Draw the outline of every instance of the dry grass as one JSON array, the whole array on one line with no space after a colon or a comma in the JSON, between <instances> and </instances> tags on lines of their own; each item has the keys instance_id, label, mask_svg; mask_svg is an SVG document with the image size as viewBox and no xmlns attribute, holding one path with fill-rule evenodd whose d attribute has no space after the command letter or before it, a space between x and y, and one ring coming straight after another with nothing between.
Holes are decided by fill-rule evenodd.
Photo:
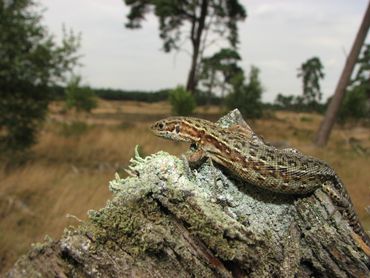
<instances>
[{"instance_id":1,"label":"dry grass","mask_svg":"<svg viewBox=\"0 0 370 278\"><path fill-rule=\"evenodd\" d=\"M170 108L167 103L111 102L101 101L98 109L88 116L64 114L61 104L55 102L51 107L50 117L40 135L39 142L33 149L27 163L19 167L10 169L4 163L0 164L0 269L5 270L13 263L18 256L26 251L32 242L39 241L47 234L53 237L58 237L66 226L77 223L75 219L65 217L68 213L85 220L87 210L102 207L111 196L108 190L107 184L117 170L123 176L123 170L132 156L135 145L140 144L143 154L150 154L162 149L173 154L180 154L186 150L187 145L162 140L150 134L147 127L153 121L170 115ZM311 143L313 135L320 121L320 116L312 114L277 112L272 117L252 122L251 126L269 141L279 142L293 146L305 152L328 161L337 171L348 188L358 212L366 227L370 229L370 218L363 209L370 204L369 171L369 157L360 153L356 153L348 142L354 137L363 148L370 149L370 129L358 126L350 129L335 129L328 147L324 149L314 148ZM202 109L197 110L197 115L213 120L217 119L221 113L218 108L212 107L206 111ZM69 124L77 118L82 124L73 125Z\"/></svg>"}]
</instances>

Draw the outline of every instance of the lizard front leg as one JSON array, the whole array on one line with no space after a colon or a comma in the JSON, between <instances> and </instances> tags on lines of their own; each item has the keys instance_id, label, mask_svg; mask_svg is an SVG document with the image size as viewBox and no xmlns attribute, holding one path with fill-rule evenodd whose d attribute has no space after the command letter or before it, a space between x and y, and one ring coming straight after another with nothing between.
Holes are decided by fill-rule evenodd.
<instances>
[{"instance_id":1,"label":"lizard front leg","mask_svg":"<svg viewBox=\"0 0 370 278\"><path fill-rule=\"evenodd\" d=\"M195 168L199 166L204 160L206 156L205 157L205 152L200 148L197 147L196 143L192 143L189 150L185 153L187 154L182 154L180 157L184 164L186 173L189 178L194 177L194 175L192 172L191 168Z\"/></svg>"},{"instance_id":2,"label":"lizard front leg","mask_svg":"<svg viewBox=\"0 0 370 278\"><path fill-rule=\"evenodd\" d=\"M196 167L200 165L205 159L207 157L206 154L202 148L199 148L197 144L196 143L192 143L190 147L190 149L185 155L187 160L191 166Z\"/></svg>"},{"instance_id":3,"label":"lizard front leg","mask_svg":"<svg viewBox=\"0 0 370 278\"><path fill-rule=\"evenodd\" d=\"M198 144L193 143L189 152L185 156L188 163L189 167L196 167L200 166L203 162L207 161L211 167L214 171L214 185L217 186L217 181L223 179L223 176L219 174L216 170L212 160L202 148L197 145Z\"/></svg>"}]
</instances>

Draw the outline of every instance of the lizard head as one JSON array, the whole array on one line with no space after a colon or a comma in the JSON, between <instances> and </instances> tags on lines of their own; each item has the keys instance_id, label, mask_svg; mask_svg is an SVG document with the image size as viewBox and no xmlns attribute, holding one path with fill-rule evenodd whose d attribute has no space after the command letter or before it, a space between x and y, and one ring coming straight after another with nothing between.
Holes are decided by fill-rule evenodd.
<instances>
[{"instance_id":1,"label":"lizard head","mask_svg":"<svg viewBox=\"0 0 370 278\"><path fill-rule=\"evenodd\" d=\"M195 140L186 131L185 133L185 129L184 122L185 124L185 119L181 117L170 117L165 119L155 122L150 128L154 134L160 137L177 141L194 142Z\"/></svg>"}]
</instances>

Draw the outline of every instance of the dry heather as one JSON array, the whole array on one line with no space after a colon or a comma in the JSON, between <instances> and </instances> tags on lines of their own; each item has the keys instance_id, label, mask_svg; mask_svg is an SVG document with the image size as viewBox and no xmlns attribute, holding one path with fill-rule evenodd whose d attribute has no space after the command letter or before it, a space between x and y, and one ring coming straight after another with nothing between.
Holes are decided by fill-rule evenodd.
<instances>
[{"instance_id":1,"label":"dry heather","mask_svg":"<svg viewBox=\"0 0 370 278\"><path fill-rule=\"evenodd\" d=\"M0 164L0 178L1 182L0 193L0 267L4 272L18 256L26 251L32 242L41 241L46 234L57 238L66 226L75 224L78 219L85 219L87 210L102 207L111 196L107 188L108 181L113 178L115 172L119 172L122 176L136 144L140 144L142 154L150 154L162 149L173 154L180 154L186 150L186 145L163 140L152 135L148 129L148 125L156 120L170 115L170 109L167 103L107 102L101 100L99 107L90 115L78 115L64 113L61 104L55 103L50 107L51 113L40 135L38 144L34 147L25 164L17 167L8 167L4 158ZM366 228L370 230L370 217L363 209L370 204L369 171L370 129L359 126L352 128L336 128L328 147L324 149L314 148L311 143L313 135L320 121L320 116L312 114L281 112L275 112L268 118L251 122L251 126L268 141L293 146L304 152L328 161L337 171L347 186L356 208ZM212 106L209 110L200 109L196 111L198 116L215 121L221 114L221 110ZM67 213L75 216L66 218Z\"/></svg>"}]
</instances>

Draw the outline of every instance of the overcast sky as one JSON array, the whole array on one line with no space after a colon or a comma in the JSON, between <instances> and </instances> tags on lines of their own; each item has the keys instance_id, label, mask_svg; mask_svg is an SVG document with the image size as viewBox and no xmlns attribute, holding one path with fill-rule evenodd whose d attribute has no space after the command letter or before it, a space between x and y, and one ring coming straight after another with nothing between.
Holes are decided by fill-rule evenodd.
<instances>
[{"instance_id":1,"label":"overcast sky","mask_svg":"<svg viewBox=\"0 0 370 278\"><path fill-rule=\"evenodd\" d=\"M367 5L367 0L251 0L239 0L244 4L248 14L247 20L239 25L240 42L239 51L243 59L241 65L247 73L252 64L260 68L262 81L265 91L263 97L264 101L273 101L279 92L286 94L301 94L301 81L296 78L297 69L303 61L317 55L324 64L326 76L322 83L322 88L325 98L332 94L344 64L346 55L349 52ZM156 18L152 16L148 18L141 29L132 31L124 27L125 17L128 11L122 0L38 0L46 9L44 16L44 23L54 35L60 37L63 25L83 34L81 50L83 67L79 70L86 84L96 87L104 87L125 89L154 90L185 84L190 63L190 59L187 53L167 54L161 51L162 43L158 35L158 26Z\"/></svg>"}]
</instances>

